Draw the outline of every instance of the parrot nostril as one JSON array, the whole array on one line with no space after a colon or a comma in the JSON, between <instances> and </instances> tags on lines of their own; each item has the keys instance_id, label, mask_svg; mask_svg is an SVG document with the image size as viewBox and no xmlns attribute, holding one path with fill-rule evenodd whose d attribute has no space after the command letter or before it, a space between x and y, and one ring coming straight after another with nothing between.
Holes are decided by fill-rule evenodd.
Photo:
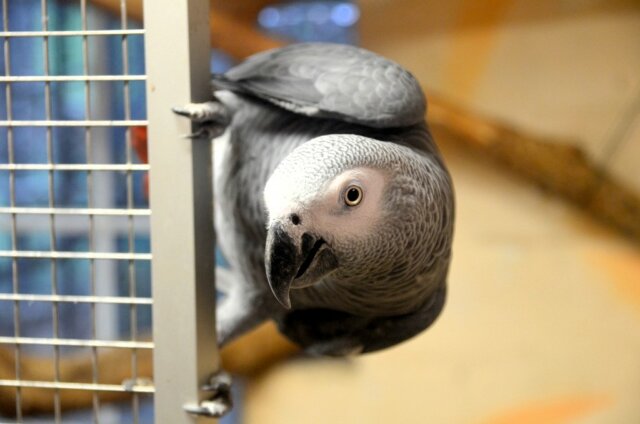
<instances>
[{"instance_id":1,"label":"parrot nostril","mask_svg":"<svg viewBox=\"0 0 640 424\"><path fill-rule=\"evenodd\" d=\"M301 220L298 214L292 213L289 218L293 225L299 225L301 222Z\"/></svg>"}]
</instances>

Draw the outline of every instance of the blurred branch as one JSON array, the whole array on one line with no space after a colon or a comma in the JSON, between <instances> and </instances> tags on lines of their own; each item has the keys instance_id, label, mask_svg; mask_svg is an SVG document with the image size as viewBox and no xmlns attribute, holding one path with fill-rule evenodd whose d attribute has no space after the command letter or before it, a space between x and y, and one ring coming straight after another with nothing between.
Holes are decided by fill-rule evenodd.
<instances>
[{"instance_id":1,"label":"blurred branch","mask_svg":"<svg viewBox=\"0 0 640 424\"><path fill-rule=\"evenodd\" d=\"M614 227L627 236L640 242L640 196L617 181L603 169L594 164L571 140L546 138L513 129L507 125L470 112L452 104L437 96L430 94L428 120L434 132L443 134L438 140L451 139L465 148L481 153L492 161L505 167L546 190L565 199L589 212L599 220Z\"/></svg>"},{"instance_id":2,"label":"blurred branch","mask_svg":"<svg viewBox=\"0 0 640 424\"><path fill-rule=\"evenodd\" d=\"M273 324L265 324L222 349L221 356L224 369L236 375L247 377L254 376L271 366L298 352L298 348L278 333ZM98 363L99 383L119 385L132 377L131 362L131 351L124 349L99 351ZM93 383L93 366L91 355L84 354L61 356L59 381L79 383ZM21 381L55 381L53 364L50 358L22 354L20 359ZM36 388L20 388L23 415L44 414L53 413L52 390ZM62 411L92 407L93 391L61 390L60 395ZM0 346L0 380L15 379L14 349ZM16 415L16 389L12 387L0 387L0 415L8 417ZM153 371L152 350L137 350L137 376L141 379L152 379ZM99 398L102 403L125 401L131 398L131 394L126 392L100 392Z\"/></svg>"},{"instance_id":3,"label":"blurred branch","mask_svg":"<svg viewBox=\"0 0 640 424\"><path fill-rule=\"evenodd\" d=\"M215 10L217 12L221 12L233 15L239 20L249 23L256 23L257 17L261 10L270 5L283 2L280 0L236 0L232 1L226 0L210 0L211 9Z\"/></svg>"},{"instance_id":4,"label":"blurred branch","mask_svg":"<svg viewBox=\"0 0 640 424\"><path fill-rule=\"evenodd\" d=\"M122 11L121 8L121 0L89 0L90 4L100 7L116 15L120 16ZM142 22L143 16L143 11L142 0L127 0L126 5L126 10L128 17Z\"/></svg>"},{"instance_id":5,"label":"blurred branch","mask_svg":"<svg viewBox=\"0 0 640 424\"><path fill-rule=\"evenodd\" d=\"M282 46L286 44L284 41L273 38L259 31L256 27L256 16L250 22L229 12L218 10L212 8L210 14L211 45L224 51L239 60L258 52Z\"/></svg>"},{"instance_id":6,"label":"blurred branch","mask_svg":"<svg viewBox=\"0 0 640 424\"><path fill-rule=\"evenodd\" d=\"M250 1L244 0L237 2L231 2L211 1L210 21L211 45L224 51L239 60L257 52L281 46L286 42L266 35L257 28L257 15L262 8L269 4L276 3L272 0L268 1L264 0ZM91 3L118 16L122 13L120 0L91 0ZM142 0L128 0L126 13L129 17L142 22L143 16Z\"/></svg>"}]
</instances>

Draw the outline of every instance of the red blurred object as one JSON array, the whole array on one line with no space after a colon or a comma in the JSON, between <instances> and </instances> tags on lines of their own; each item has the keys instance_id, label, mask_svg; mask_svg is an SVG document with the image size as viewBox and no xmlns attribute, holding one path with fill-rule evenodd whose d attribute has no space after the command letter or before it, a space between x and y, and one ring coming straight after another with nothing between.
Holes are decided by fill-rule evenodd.
<instances>
[{"instance_id":1,"label":"red blurred object","mask_svg":"<svg viewBox=\"0 0 640 424\"><path fill-rule=\"evenodd\" d=\"M132 145L137 154L139 159L141 163L148 163L148 153L147 132L147 128L142 126L131 127L131 137ZM148 173L145 173L144 180L144 188L143 188L145 196L148 200L149 186L149 178Z\"/></svg>"}]
</instances>

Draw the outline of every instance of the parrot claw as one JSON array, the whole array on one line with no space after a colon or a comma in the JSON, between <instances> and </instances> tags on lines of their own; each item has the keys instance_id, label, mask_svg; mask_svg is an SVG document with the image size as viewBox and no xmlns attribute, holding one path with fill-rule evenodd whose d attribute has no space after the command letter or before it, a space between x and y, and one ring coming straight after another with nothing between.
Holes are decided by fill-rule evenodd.
<instances>
[{"instance_id":1,"label":"parrot claw","mask_svg":"<svg viewBox=\"0 0 640 424\"><path fill-rule=\"evenodd\" d=\"M183 135L182 138L190 140L199 139L203 139L210 140L219 136L224 132L224 128L214 127L210 126L206 126L198 129L192 133Z\"/></svg>"},{"instance_id":2,"label":"parrot claw","mask_svg":"<svg viewBox=\"0 0 640 424\"><path fill-rule=\"evenodd\" d=\"M229 114L225 106L218 102L210 101L211 102L199 103L190 103L180 107L173 107L172 111L177 114L189 118L192 122L199 123L210 123L221 124L226 126L230 120Z\"/></svg>"},{"instance_id":3,"label":"parrot claw","mask_svg":"<svg viewBox=\"0 0 640 424\"><path fill-rule=\"evenodd\" d=\"M223 416L230 411L231 407L230 404L223 402L218 399L213 399L215 400L203 401L198 405L185 405L184 410L190 414L202 416L215 418L219 418Z\"/></svg>"},{"instance_id":4,"label":"parrot claw","mask_svg":"<svg viewBox=\"0 0 640 424\"><path fill-rule=\"evenodd\" d=\"M231 389L232 379L228 373L224 371L219 371L210 377L208 383L203 386L201 390L214 393L218 395L222 393L229 394Z\"/></svg>"},{"instance_id":5,"label":"parrot claw","mask_svg":"<svg viewBox=\"0 0 640 424\"><path fill-rule=\"evenodd\" d=\"M173 107L172 110L175 114L186 117L194 123L201 124L200 128L193 133L185 135L182 138L189 139L212 139L222 134L225 130L230 121L230 116L225 106L218 102L206 102L204 103L191 103L181 107Z\"/></svg>"},{"instance_id":6,"label":"parrot claw","mask_svg":"<svg viewBox=\"0 0 640 424\"><path fill-rule=\"evenodd\" d=\"M186 412L196 415L219 418L226 414L232 409L231 386L232 380L229 374L223 371L219 371L211 376L208 382L200 389L211 394L210 398L201 402L197 405L185 405L184 408Z\"/></svg>"},{"instance_id":7,"label":"parrot claw","mask_svg":"<svg viewBox=\"0 0 640 424\"><path fill-rule=\"evenodd\" d=\"M209 130L208 132L206 128L199 128L194 132L189 134L185 134L181 136L181 138L191 140L202 138L208 138L208 136Z\"/></svg>"}]
</instances>

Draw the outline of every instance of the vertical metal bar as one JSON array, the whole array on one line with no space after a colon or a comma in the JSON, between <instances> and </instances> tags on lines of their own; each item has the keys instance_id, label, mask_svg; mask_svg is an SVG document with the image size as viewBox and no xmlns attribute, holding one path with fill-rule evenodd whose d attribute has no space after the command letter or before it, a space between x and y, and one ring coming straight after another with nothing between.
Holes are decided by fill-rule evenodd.
<instances>
[{"instance_id":1,"label":"vertical metal bar","mask_svg":"<svg viewBox=\"0 0 640 424\"><path fill-rule=\"evenodd\" d=\"M93 153L92 130L89 126L85 128L85 162L88 164L92 162ZM89 76L89 57L88 38L86 34L82 36L83 62L83 76ZM94 207L94 194L93 173L90 169L87 173L87 207L91 208ZM85 97L85 120L91 120L91 86L89 81L85 81L84 91ZM92 383L98 384L98 350L94 345L91 349L92 377ZM94 423L99 424L100 420L100 401L98 392L94 391L92 394L92 410ZM95 219L93 215L89 215L89 228L88 232L89 251L95 251ZM89 262L90 284L91 295L96 297L96 273L95 260L90 258ZM87 0L81 0L80 6L81 11L82 31L88 31ZM93 339L97 339L96 322L96 304L91 302L91 335Z\"/></svg>"},{"instance_id":2,"label":"vertical metal bar","mask_svg":"<svg viewBox=\"0 0 640 424\"><path fill-rule=\"evenodd\" d=\"M116 296L118 276L116 262L112 260L95 260L95 290L97 296ZM96 307L96 339L115 340L119 339L118 328L118 309L116 305L110 304L102 304ZM105 208L115 208L115 172L94 172L93 177L94 207ZM110 221L103 219L96 219L94 230L94 249L98 252L110 252L117 251L117 238L121 230ZM111 70L107 58L109 37L93 37L90 46L94 48L89 51L89 63L93 74L110 74ZM113 113L111 106L116 95L111 89L103 84L92 85L91 113L95 116L112 117ZM112 163L115 159L111 148L113 134L112 130L92 129L93 143L93 156L103 163ZM104 423L115 423L121 420L119 412L113 405L101 402L99 413L99 420ZM106 27L111 21L111 17L93 8L89 8L87 12L90 19L96 27Z\"/></svg>"},{"instance_id":3,"label":"vertical metal bar","mask_svg":"<svg viewBox=\"0 0 640 424\"><path fill-rule=\"evenodd\" d=\"M94 207L105 208L115 208L115 196L116 188L114 172L94 172L92 181ZM118 276L117 265L113 260L96 260L94 265L95 269L95 290L96 296L116 296ZM118 308L114 305L102 304L96 307L96 329L95 338L105 340L119 340L118 327ZM116 242L120 230L113 225L111 221L97 218L94 222L94 252L113 252L117 250ZM92 86L92 94L91 113L95 116L112 116L111 105L116 94L102 84ZM111 148L113 132L93 129L92 134L93 143L92 148L93 157L104 163L112 163L115 159ZM89 51L89 62L93 73L104 74L109 72L108 61L104 60L109 51L107 37L99 37L92 42L93 50ZM100 421L106 423L119 422L119 413L113 406L100 402ZM103 26L109 21L108 17L89 8L88 12L97 26Z\"/></svg>"},{"instance_id":4,"label":"vertical metal bar","mask_svg":"<svg viewBox=\"0 0 640 424\"><path fill-rule=\"evenodd\" d=\"M16 299L13 303L14 335L16 338L21 336L20 321L20 303ZM10 43L9 38L5 37L3 41L4 46L5 76L11 76ZM17 342L14 346L15 376L17 381L21 381L21 347ZM18 258L12 258L12 290L14 294L19 294ZM14 164L14 137L13 128L9 127L7 130L8 160L10 164ZM7 83L5 87L7 120L11 122L13 118L12 105L12 97L11 84ZM11 213L11 244L13 250L17 250L17 213ZM15 182L15 171L11 170L9 176L10 206L14 208L16 203ZM18 422L22 422L22 392L21 387L16 387L16 418ZM9 10L7 4L7 0L3 0L3 31L9 31L8 18Z\"/></svg>"},{"instance_id":5,"label":"vertical metal bar","mask_svg":"<svg viewBox=\"0 0 640 424\"><path fill-rule=\"evenodd\" d=\"M94 260L94 284L96 296L116 296L118 276L116 262L112 260ZM115 172L94 172L92 179L94 207L105 208L115 208L115 198L112 194L116 192ZM117 324L118 320L118 309L116 305L110 304L102 304L96 307L95 330L94 339L115 340L119 339ZM110 221L103 219L94 219L94 240L93 251L102 252L112 252L117 250L116 242L121 230ZM109 37L95 37L90 39L89 61L91 74L111 74L107 58ZM111 106L115 95L110 88L102 84L92 85L91 94L91 112L93 116L111 117L113 113ZM111 147L112 143L113 131L109 131L92 129L92 153L93 157L104 163L113 163L115 159ZM101 401L99 412L99 420L104 423L120 422L119 411L112 405ZM104 27L111 22L111 17L93 8L87 8L88 17L96 27ZM99 380L99 370L98 366L96 375Z\"/></svg>"},{"instance_id":6,"label":"vertical metal bar","mask_svg":"<svg viewBox=\"0 0 640 424\"><path fill-rule=\"evenodd\" d=\"M205 395L199 388L219 365L215 339L214 242L212 200L211 145L207 139L185 140L181 136L194 130L189 122L173 115L170 108L176 105L207 100L211 97L209 83L209 0L144 0L146 66L148 76L147 93L151 178L150 185L152 245L154 358L155 414L157 422L174 424L200 422L200 418L188 416L183 409L183 405L198 403Z\"/></svg>"},{"instance_id":7,"label":"vertical metal bar","mask_svg":"<svg viewBox=\"0 0 640 424\"><path fill-rule=\"evenodd\" d=\"M128 263L129 297L136 297L135 261L131 259ZM129 75L128 38L126 32L121 38L123 70L123 75ZM133 341L137 340L137 306L133 303L129 305L130 319L130 336ZM129 81L123 81L123 95L125 119L131 120L130 95L130 90ZM127 208L134 208L133 195L133 174L131 170L127 170L126 176ZM128 215L128 249L130 253L134 253L135 247L135 240L134 221L133 216ZM128 126L125 130L125 141L126 165L132 164L132 155L131 130ZM133 392L131 401L132 415L134 424L139 423L139 395ZM120 4L121 16L121 30L128 30L127 9L127 0L121 0ZM132 375L131 377L135 382L138 377L137 350L132 348L131 365Z\"/></svg>"},{"instance_id":8,"label":"vertical metal bar","mask_svg":"<svg viewBox=\"0 0 640 424\"><path fill-rule=\"evenodd\" d=\"M55 207L55 193L54 170L48 172L48 201L50 209ZM44 72L45 76L50 76L49 55L49 36L43 36L43 54ZM45 81L45 118L48 122L52 119L51 108L51 89L49 81ZM59 338L59 303L54 301L52 304L53 338ZM53 164L52 126L46 126L46 140L47 162ZM57 270L57 262L55 258L51 258L51 277L52 295L58 294ZM60 347L54 344L54 382L60 382ZM49 217L51 251L56 251L57 247L55 223L55 214L51 213ZM54 389L54 415L56 424L61 422L61 402L59 389ZM48 32L48 4L47 0L41 0L41 8L42 30Z\"/></svg>"}]
</instances>

